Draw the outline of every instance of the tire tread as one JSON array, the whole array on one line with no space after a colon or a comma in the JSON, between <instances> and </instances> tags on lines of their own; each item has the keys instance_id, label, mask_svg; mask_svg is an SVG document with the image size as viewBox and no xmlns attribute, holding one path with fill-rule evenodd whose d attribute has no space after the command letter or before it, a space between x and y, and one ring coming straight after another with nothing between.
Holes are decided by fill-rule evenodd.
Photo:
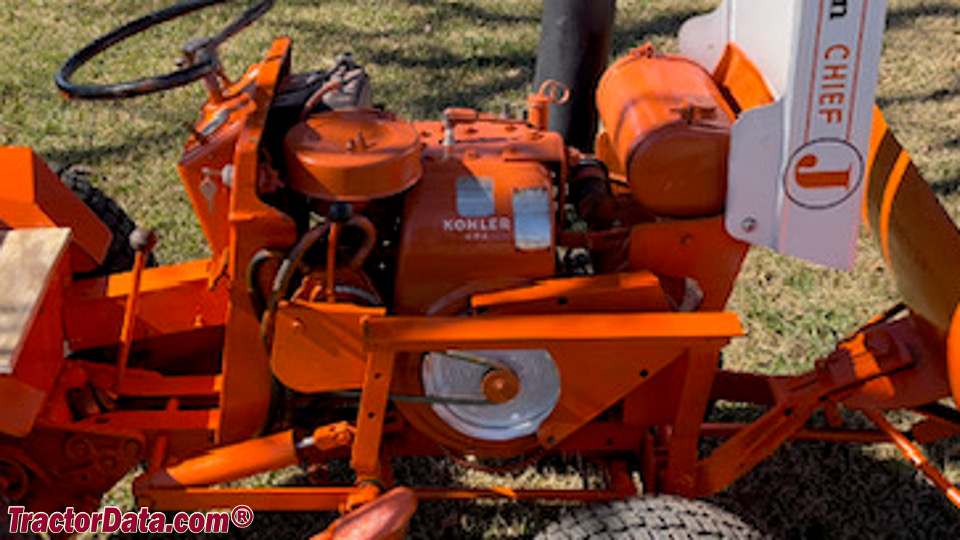
<instances>
[{"instance_id":1,"label":"tire tread","mask_svg":"<svg viewBox=\"0 0 960 540\"><path fill-rule=\"evenodd\" d=\"M560 519L549 525L535 537L539 540L601 540L609 538L632 538L656 540L669 539L727 539L760 540L768 537L735 515L708 502L667 495L639 497L627 500L579 507L566 512Z\"/></svg>"},{"instance_id":2,"label":"tire tread","mask_svg":"<svg viewBox=\"0 0 960 540\"><path fill-rule=\"evenodd\" d=\"M100 265L92 271L81 274L76 277L96 277L130 270L133 266L135 252L129 244L129 236L136 227L135 223L121 207L101 190L93 185L90 180L91 174L87 169L75 166L68 166L59 173L61 180L104 224L112 232L112 239L106 255ZM146 266L152 267L157 265L154 255L149 254Z\"/></svg>"}]
</instances>

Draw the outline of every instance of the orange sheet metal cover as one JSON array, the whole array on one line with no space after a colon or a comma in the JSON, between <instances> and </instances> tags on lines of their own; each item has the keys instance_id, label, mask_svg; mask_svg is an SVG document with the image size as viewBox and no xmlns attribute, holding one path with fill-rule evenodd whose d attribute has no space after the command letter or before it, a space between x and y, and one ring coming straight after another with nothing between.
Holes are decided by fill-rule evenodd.
<instances>
[{"instance_id":1,"label":"orange sheet metal cover","mask_svg":"<svg viewBox=\"0 0 960 540\"><path fill-rule=\"evenodd\" d=\"M420 142L418 133L410 123L396 120L391 114L373 110L346 110L327 112L315 115L293 127L285 138L284 144L289 182L292 188L307 195L326 200L338 200L357 202L381 198L398 193L412 186L421 177Z\"/></svg>"},{"instance_id":2,"label":"orange sheet metal cover","mask_svg":"<svg viewBox=\"0 0 960 540\"><path fill-rule=\"evenodd\" d=\"M441 159L434 156L425 163L425 179L406 198L394 306L397 312L405 314L424 314L445 304L466 299L470 294L500 289L553 275L555 262L551 224L548 220L543 231L550 239L541 249L521 249L517 244L518 226L514 200L518 192L541 190L549 192L551 179L547 170L542 164L530 161L506 161L495 155L482 155L469 159ZM489 189L489 207L479 216L462 215L458 199L464 199L465 186L472 192Z\"/></svg>"},{"instance_id":3,"label":"orange sheet metal cover","mask_svg":"<svg viewBox=\"0 0 960 540\"><path fill-rule=\"evenodd\" d=\"M369 317L385 316L384 308L365 308L349 304L294 301L282 304L277 313L276 331L271 358L271 365L274 375L286 386L299 392L312 393L359 389L362 385L366 359L364 347L363 323Z\"/></svg>"},{"instance_id":4,"label":"orange sheet metal cover","mask_svg":"<svg viewBox=\"0 0 960 540\"><path fill-rule=\"evenodd\" d=\"M734 115L710 75L700 66L682 57L656 54L649 46L636 49L616 62L606 71L599 84L597 94L598 109L619 162L616 167L626 171L634 196L643 206L658 214L672 216L703 216L721 213L725 202L729 132Z\"/></svg>"},{"instance_id":5,"label":"orange sheet metal cover","mask_svg":"<svg viewBox=\"0 0 960 540\"><path fill-rule=\"evenodd\" d=\"M945 334L950 327L952 318L960 299L960 232L903 147L889 129L879 109L875 109L870 158L871 168L868 187L865 192L864 216L878 243L887 265L896 279L898 288L908 306Z\"/></svg>"},{"instance_id":6,"label":"orange sheet metal cover","mask_svg":"<svg viewBox=\"0 0 960 540\"><path fill-rule=\"evenodd\" d=\"M0 170L4 171L3 189L0 193L0 229L48 227L63 227L72 229L71 262L75 271L92 271L106 255L112 238L111 230L77 197L72 192L32 149L25 147L0 147Z\"/></svg>"}]
</instances>

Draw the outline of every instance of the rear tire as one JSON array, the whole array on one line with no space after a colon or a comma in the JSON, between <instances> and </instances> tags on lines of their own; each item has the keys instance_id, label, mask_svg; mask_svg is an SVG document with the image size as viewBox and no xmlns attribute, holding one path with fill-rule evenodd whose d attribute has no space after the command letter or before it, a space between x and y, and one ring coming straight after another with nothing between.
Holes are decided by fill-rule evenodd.
<instances>
[{"instance_id":1,"label":"rear tire","mask_svg":"<svg viewBox=\"0 0 960 540\"><path fill-rule=\"evenodd\" d=\"M88 169L72 165L61 170L59 174L62 182L106 225L113 235L108 251L101 264L95 270L75 276L80 278L101 276L119 272L132 270L135 253L129 242L129 236L137 225L116 202L101 190L93 186L89 179L92 175ZM157 265L155 258L151 253L147 260L147 266L152 267Z\"/></svg>"},{"instance_id":2,"label":"rear tire","mask_svg":"<svg viewBox=\"0 0 960 540\"><path fill-rule=\"evenodd\" d=\"M607 540L627 538L656 540L663 539L677 540L682 539L763 539L768 537L728 511L707 502L674 496L646 496L576 508L548 526L534 538L541 540Z\"/></svg>"}]
</instances>

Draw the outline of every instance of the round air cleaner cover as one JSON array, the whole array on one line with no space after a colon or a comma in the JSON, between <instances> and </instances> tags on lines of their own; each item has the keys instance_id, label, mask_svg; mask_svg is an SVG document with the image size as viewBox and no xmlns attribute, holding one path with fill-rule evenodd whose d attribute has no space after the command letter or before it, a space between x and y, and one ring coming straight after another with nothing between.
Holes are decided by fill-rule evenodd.
<instances>
[{"instance_id":1,"label":"round air cleaner cover","mask_svg":"<svg viewBox=\"0 0 960 540\"><path fill-rule=\"evenodd\" d=\"M362 202L394 195L411 187L420 179L422 173L419 134L411 123L397 120L393 115L375 110L338 110L315 115L295 125L286 135L284 141L284 152L287 169L287 182L292 189L311 197L332 201Z\"/></svg>"}]
</instances>

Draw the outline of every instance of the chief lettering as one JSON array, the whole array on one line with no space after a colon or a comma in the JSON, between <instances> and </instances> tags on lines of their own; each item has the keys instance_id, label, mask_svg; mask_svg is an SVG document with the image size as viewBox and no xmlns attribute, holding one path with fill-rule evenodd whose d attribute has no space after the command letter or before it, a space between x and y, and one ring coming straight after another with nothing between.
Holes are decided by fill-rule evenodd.
<instances>
[{"instance_id":1,"label":"chief lettering","mask_svg":"<svg viewBox=\"0 0 960 540\"><path fill-rule=\"evenodd\" d=\"M847 46L840 44L828 46L824 53L825 63L820 75L819 88L818 111L827 124L840 124L845 122L844 111L847 96L849 79L851 68L851 52Z\"/></svg>"},{"instance_id":2,"label":"chief lettering","mask_svg":"<svg viewBox=\"0 0 960 540\"><path fill-rule=\"evenodd\" d=\"M846 16L848 9L848 0L831 0L830 7L829 15L830 19L842 18Z\"/></svg>"}]
</instances>

